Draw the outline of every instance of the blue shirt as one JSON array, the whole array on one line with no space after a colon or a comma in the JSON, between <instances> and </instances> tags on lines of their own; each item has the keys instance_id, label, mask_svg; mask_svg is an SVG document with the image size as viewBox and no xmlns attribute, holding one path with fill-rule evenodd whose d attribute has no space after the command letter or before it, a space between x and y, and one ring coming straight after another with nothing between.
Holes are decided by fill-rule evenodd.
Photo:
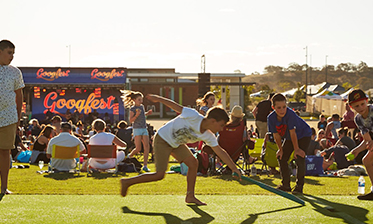
<instances>
[{"instance_id":1,"label":"blue shirt","mask_svg":"<svg viewBox=\"0 0 373 224\"><path fill-rule=\"evenodd\" d=\"M279 133L282 139L286 139L291 140L290 134L289 130L291 130L295 129L297 137L297 139L300 139L304 137L309 137L313 134L312 133L310 126L291 109L288 106L287 109L285 116L280 120L282 121L278 121L276 112L274 111L268 115L267 119L268 127L269 132L273 133Z\"/></svg>"}]
</instances>

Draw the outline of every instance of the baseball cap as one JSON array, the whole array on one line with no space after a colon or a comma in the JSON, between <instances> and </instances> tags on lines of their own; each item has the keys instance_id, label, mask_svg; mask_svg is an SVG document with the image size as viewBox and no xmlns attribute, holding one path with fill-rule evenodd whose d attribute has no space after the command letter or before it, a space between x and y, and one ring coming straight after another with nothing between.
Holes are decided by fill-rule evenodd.
<instances>
[{"instance_id":1,"label":"baseball cap","mask_svg":"<svg viewBox=\"0 0 373 224\"><path fill-rule=\"evenodd\" d=\"M361 89L356 89L358 90L353 90L348 96L348 98L349 104L363 100L364 100L368 99L366 95Z\"/></svg>"}]
</instances>

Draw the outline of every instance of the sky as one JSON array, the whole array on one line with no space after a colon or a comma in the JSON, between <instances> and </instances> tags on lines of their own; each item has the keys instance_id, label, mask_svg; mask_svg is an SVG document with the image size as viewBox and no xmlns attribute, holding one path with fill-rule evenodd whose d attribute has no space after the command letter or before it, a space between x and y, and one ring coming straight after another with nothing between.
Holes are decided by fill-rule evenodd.
<instances>
[{"instance_id":1,"label":"sky","mask_svg":"<svg viewBox=\"0 0 373 224\"><path fill-rule=\"evenodd\" d=\"M190 0L186 1L178 0L66 0L62 1L48 0L0 0L1 10L1 24L0 39L10 39L16 46L16 53L12 65L19 66L100 67L155 68L175 68L176 72L185 73L201 73L201 56L205 54L205 71L212 73L233 73L236 69L248 75L255 72L263 73L265 66L272 65L286 67L291 63L306 64L315 67L349 62L357 65L362 61L373 66L373 4L372 0L314 0L310 1L300 0Z\"/></svg>"}]
</instances>

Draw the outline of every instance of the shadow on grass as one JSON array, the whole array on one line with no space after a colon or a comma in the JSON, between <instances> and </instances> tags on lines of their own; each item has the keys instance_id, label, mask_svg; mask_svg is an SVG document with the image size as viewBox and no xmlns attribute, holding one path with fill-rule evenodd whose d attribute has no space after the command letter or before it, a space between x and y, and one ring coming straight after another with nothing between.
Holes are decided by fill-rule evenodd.
<instances>
[{"instance_id":1,"label":"shadow on grass","mask_svg":"<svg viewBox=\"0 0 373 224\"><path fill-rule=\"evenodd\" d=\"M302 208L303 206L301 205L299 206L292 207L286 208L285 208L269 211L259 213L249 214L249 218L245 220L242 222L240 223L243 224L247 224L254 223L260 214L261 215L268 214L278 212L280 212L293 209Z\"/></svg>"},{"instance_id":2,"label":"shadow on grass","mask_svg":"<svg viewBox=\"0 0 373 224\"><path fill-rule=\"evenodd\" d=\"M311 195L306 195L306 193L303 197L299 197L306 201L310 203L314 208L314 210L326 216L343 219L344 223L365 223L369 219L365 216L368 214L369 210L351 205L338 203L329 201L325 199Z\"/></svg>"},{"instance_id":3,"label":"shadow on grass","mask_svg":"<svg viewBox=\"0 0 373 224\"><path fill-rule=\"evenodd\" d=\"M85 175L73 173L59 172L61 173L48 173L42 177L49 178L51 178L55 180L62 180L73 179L78 178L85 177Z\"/></svg>"},{"instance_id":4,"label":"shadow on grass","mask_svg":"<svg viewBox=\"0 0 373 224\"><path fill-rule=\"evenodd\" d=\"M121 177L128 176L128 174L120 172L116 173L106 173L102 172L104 173L92 173L87 176L87 177L91 177L95 179L105 179L114 177L115 178L120 176Z\"/></svg>"},{"instance_id":5,"label":"shadow on grass","mask_svg":"<svg viewBox=\"0 0 373 224\"><path fill-rule=\"evenodd\" d=\"M259 181L272 187L276 187L278 185L273 182L277 177L266 177L263 179L262 179L258 176L250 176L248 177L254 180ZM236 180L233 177L232 179L232 175L222 175L218 176L214 176L214 178L220 179L228 181ZM306 184L315 185L321 185L319 181L317 180L305 178L305 182ZM243 185L249 185L254 184L247 181L241 181L240 183ZM295 177L291 177L291 181L295 183L296 179ZM281 180L281 177L280 178Z\"/></svg>"},{"instance_id":6,"label":"shadow on grass","mask_svg":"<svg viewBox=\"0 0 373 224\"><path fill-rule=\"evenodd\" d=\"M151 216L163 216L167 224L182 223L198 223L205 224L209 223L215 219L214 217L202 210L196 205L186 205L189 207L194 210L194 212L200 215L200 217L199 218L195 217L188 219L184 220L174 215L167 213L148 212L134 211L129 208L126 206L122 207L123 213L127 213L140 215Z\"/></svg>"}]
</instances>

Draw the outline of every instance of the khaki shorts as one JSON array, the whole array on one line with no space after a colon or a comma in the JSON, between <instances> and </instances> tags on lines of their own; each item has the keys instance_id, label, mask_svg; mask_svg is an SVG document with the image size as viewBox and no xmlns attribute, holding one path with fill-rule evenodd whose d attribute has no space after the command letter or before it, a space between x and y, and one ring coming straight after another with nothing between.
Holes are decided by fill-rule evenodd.
<instances>
[{"instance_id":1,"label":"khaki shorts","mask_svg":"<svg viewBox=\"0 0 373 224\"><path fill-rule=\"evenodd\" d=\"M14 143L15 143L15 139L17 127L17 123L2 127L0 127L0 140L1 138L0 145L0 150L8 150L13 149L15 148Z\"/></svg>"},{"instance_id":2,"label":"khaki shorts","mask_svg":"<svg viewBox=\"0 0 373 224\"><path fill-rule=\"evenodd\" d=\"M154 150L155 161L156 171L159 172L165 172L167 171L169 159L170 155L171 155L181 163L182 162L188 157L193 155L189 148L185 145L181 145L177 148L172 148L162 137L157 134L156 134L154 138L154 146L153 150Z\"/></svg>"}]
</instances>

